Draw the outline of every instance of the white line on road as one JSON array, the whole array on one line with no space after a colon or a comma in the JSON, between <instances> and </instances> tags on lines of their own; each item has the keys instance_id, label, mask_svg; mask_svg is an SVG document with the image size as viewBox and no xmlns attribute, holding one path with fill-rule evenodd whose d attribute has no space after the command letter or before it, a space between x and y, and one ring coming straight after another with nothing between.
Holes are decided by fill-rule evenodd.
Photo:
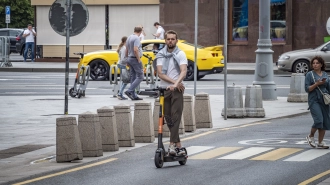
<instances>
[{"instance_id":1,"label":"white line on road","mask_svg":"<svg viewBox=\"0 0 330 185\"><path fill-rule=\"evenodd\" d=\"M275 148L267 147L252 147L250 148L236 152L232 154L224 156L225 157L217 158L220 159L245 159L252 156L268 151L273 149Z\"/></svg>"},{"instance_id":2,"label":"white line on road","mask_svg":"<svg viewBox=\"0 0 330 185\"><path fill-rule=\"evenodd\" d=\"M330 150L314 149L310 149L312 150L309 150L294 156L289 158L283 161L309 161L324 155L330 152Z\"/></svg>"},{"instance_id":3,"label":"white line on road","mask_svg":"<svg viewBox=\"0 0 330 185\"><path fill-rule=\"evenodd\" d=\"M213 146L191 146L186 148L189 156L190 155L191 155L204 151L214 148Z\"/></svg>"}]
</instances>

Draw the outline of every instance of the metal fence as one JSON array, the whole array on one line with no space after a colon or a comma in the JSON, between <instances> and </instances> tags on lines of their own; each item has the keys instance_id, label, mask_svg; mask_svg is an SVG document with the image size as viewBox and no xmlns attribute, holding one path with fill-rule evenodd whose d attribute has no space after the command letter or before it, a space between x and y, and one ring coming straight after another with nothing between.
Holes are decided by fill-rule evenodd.
<instances>
[{"instance_id":1,"label":"metal fence","mask_svg":"<svg viewBox=\"0 0 330 185\"><path fill-rule=\"evenodd\" d=\"M10 38L5 36L0 36L0 61L1 59L0 67L12 67L12 65L10 61L9 62L10 48Z\"/></svg>"}]
</instances>

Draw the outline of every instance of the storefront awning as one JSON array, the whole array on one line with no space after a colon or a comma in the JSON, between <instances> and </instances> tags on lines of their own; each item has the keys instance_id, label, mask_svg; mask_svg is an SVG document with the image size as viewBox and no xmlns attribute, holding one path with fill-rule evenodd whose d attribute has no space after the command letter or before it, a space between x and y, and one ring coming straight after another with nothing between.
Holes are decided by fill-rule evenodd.
<instances>
[{"instance_id":1,"label":"storefront awning","mask_svg":"<svg viewBox=\"0 0 330 185\"><path fill-rule=\"evenodd\" d=\"M271 0L271 4L272 6L277 5L281 5L286 3L286 0Z\"/></svg>"}]
</instances>

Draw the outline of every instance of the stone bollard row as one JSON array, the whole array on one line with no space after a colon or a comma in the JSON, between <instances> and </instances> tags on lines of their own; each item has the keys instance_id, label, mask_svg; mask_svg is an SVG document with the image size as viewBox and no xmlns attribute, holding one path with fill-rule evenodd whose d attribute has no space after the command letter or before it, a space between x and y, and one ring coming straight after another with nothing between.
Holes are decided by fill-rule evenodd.
<instances>
[{"instance_id":1,"label":"stone bollard row","mask_svg":"<svg viewBox=\"0 0 330 185\"><path fill-rule=\"evenodd\" d=\"M97 111L101 127L102 141L102 145L103 151L118 151L119 149L118 139L117 128L115 113L114 109L107 107L103 107L99 109L97 109Z\"/></svg>"},{"instance_id":2,"label":"stone bollard row","mask_svg":"<svg viewBox=\"0 0 330 185\"><path fill-rule=\"evenodd\" d=\"M143 102L138 102L140 103L135 103L134 120L133 126L135 142L140 143L149 143L154 142L155 138L154 131L154 125L152 116L151 103Z\"/></svg>"},{"instance_id":3,"label":"stone bollard row","mask_svg":"<svg viewBox=\"0 0 330 185\"><path fill-rule=\"evenodd\" d=\"M227 101L227 117L232 118L256 117L265 117L265 111L263 107L262 98L262 90L260 86L261 85L249 85L246 87L245 102L245 106L243 106L243 98L242 91L241 87L235 86L229 86L227 91L230 96L228 96ZM222 116L224 116L224 109L222 109Z\"/></svg>"},{"instance_id":4,"label":"stone bollard row","mask_svg":"<svg viewBox=\"0 0 330 185\"><path fill-rule=\"evenodd\" d=\"M98 115L91 112L87 112L80 114L78 117L78 128L81 140L83 156L86 157L94 157L103 156L101 129L101 128Z\"/></svg>"},{"instance_id":5,"label":"stone bollard row","mask_svg":"<svg viewBox=\"0 0 330 185\"><path fill-rule=\"evenodd\" d=\"M305 91L305 78L304 74L300 73L292 73L291 77L290 86L290 93L288 94L287 101L290 102L307 102L308 100L308 95Z\"/></svg>"},{"instance_id":6,"label":"stone bollard row","mask_svg":"<svg viewBox=\"0 0 330 185\"><path fill-rule=\"evenodd\" d=\"M195 113L196 128L212 128L213 126L212 121L211 110L210 106L209 95L206 93L197 93L195 97L195 107L194 105Z\"/></svg>"},{"instance_id":7,"label":"stone bollard row","mask_svg":"<svg viewBox=\"0 0 330 185\"><path fill-rule=\"evenodd\" d=\"M120 105L114 106L116 118L117 128L118 138L119 146L122 147L133 147L135 146L135 142L133 129L131 112L130 107L129 105L121 104Z\"/></svg>"},{"instance_id":8,"label":"stone bollard row","mask_svg":"<svg viewBox=\"0 0 330 185\"><path fill-rule=\"evenodd\" d=\"M76 119L77 118L73 117L64 116L56 119L56 160L58 163L63 162L69 162L75 160L81 160L83 159L83 155L81 142L77 125Z\"/></svg>"}]
</instances>

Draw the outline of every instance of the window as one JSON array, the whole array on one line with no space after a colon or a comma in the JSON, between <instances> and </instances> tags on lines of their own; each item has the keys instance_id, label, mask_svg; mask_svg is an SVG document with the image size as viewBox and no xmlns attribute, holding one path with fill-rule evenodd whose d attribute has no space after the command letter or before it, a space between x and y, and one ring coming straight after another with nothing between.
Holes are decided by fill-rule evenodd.
<instances>
[{"instance_id":1,"label":"window","mask_svg":"<svg viewBox=\"0 0 330 185\"><path fill-rule=\"evenodd\" d=\"M231 7L232 13L231 11L231 16L230 21L231 19L232 33L232 41L247 41L248 39L248 0L232 0L230 5Z\"/></svg>"},{"instance_id":2,"label":"window","mask_svg":"<svg viewBox=\"0 0 330 185\"><path fill-rule=\"evenodd\" d=\"M0 36L8 36L8 31L6 30L2 31L0 31Z\"/></svg>"},{"instance_id":3,"label":"window","mask_svg":"<svg viewBox=\"0 0 330 185\"><path fill-rule=\"evenodd\" d=\"M286 37L286 0L269 0L271 1L270 14L270 27L271 25L270 32L270 37L273 42L284 42Z\"/></svg>"}]
</instances>

